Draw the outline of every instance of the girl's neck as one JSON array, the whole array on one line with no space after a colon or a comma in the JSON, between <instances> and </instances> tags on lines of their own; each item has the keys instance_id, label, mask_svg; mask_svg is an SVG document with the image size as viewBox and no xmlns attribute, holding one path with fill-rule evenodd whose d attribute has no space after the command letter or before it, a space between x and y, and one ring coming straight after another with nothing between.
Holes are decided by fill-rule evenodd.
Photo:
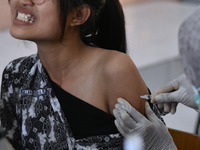
<instances>
[{"instance_id":1,"label":"girl's neck","mask_svg":"<svg viewBox=\"0 0 200 150\"><path fill-rule=\"evenodd\" d=\"M52 79L53 80L59 84L62 82L64 76L68 73L75 69L78 65L79 64L81 64L81 60L83 60L83 57L88 48L85 44L80 41L78 42L79 41L72 42L74 41L69 41L65 43L56 42L58 43L48 42L50 43L42 43L37 44L38 46L38 54L43 65L47 71L49 75Z\"/></svg>"}]
</instances>

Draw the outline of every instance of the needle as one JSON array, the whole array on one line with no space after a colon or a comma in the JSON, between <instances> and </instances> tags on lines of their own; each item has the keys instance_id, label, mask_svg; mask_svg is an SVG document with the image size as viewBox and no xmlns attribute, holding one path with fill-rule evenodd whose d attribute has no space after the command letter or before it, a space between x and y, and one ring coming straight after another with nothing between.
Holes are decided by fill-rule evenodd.
<instances>
[{"instance_id":1,"label":"needle","mask_svg":"<svg viewBox=\"0 0 200 150\"><path fill-rule=\"evenodd\" d=\"M150 100L152 99L152 95L144 95L140 96L140 98Z\"/></svg>"},{"instance_id":2,"label":"needle","mask_svg":"<svg viewBox=\"0 0 200 150\"><path fill-rule=\"evenodd\" d=\"M159 109L157 105L159 105L157 103L153 103L153 108L152 108L154 112L155 113L159 115L159 116L163 116L169 113L170 112L165 112L164 109L165 108ZM140 98L148 100L151 100L152 99L152 95L148 94L146 95L144 95L140 96Z\"/></svg>"}]
</instances>

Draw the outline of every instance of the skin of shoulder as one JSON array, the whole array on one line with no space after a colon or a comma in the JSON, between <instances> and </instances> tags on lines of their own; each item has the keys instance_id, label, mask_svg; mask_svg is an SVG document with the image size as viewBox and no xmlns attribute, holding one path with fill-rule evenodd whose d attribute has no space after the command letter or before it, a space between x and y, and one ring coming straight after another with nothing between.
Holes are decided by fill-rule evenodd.
<instances>
[{"instance_id":1,"label":"skin of shoulder","mask_svg":"<svg viewBox=\"0 0 200 150\"><path fill-rule=\"evenodd\" d=\"M148 89L145 83L139 73L138 70L135 65L131 58L126 54L115 51L111 51L109 55L105 58L104 63L104 71L105 79L106 85L107 83L106 90L107 104L109 109L109 113L113 114L112 112L116 103L117 103L117 98L121 97L125 99L134 107L141 113L144 114L144 106L145 100L141 99L140 96L148 93Z\"/></svg>"}]
</instances>

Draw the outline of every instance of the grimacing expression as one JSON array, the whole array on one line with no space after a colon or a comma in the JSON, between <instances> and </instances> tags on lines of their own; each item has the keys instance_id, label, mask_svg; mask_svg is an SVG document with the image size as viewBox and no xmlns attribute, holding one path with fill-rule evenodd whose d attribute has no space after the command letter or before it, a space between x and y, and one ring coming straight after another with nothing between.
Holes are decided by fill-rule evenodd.
<instances>
[{"instance_id":1,"label":"grimacing expression","mask_svg":"<svg viewBox=\"0 0 200 150\"><path fill-rule=\"evenodd\" d=\"M11 0L9 1L11 12L11 23L10 32L12 36L19 39L35 41L53 41L59 39L59 37L61 32L60 17L58 5L56 1L50 0Z\"/></svg>"}]
</instances>

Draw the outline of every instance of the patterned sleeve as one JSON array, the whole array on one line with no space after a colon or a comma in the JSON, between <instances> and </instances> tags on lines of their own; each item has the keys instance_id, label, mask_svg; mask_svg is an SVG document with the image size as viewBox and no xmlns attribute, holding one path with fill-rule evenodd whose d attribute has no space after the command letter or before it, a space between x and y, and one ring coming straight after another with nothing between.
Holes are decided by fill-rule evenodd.
<instances>
[{"instance_id":1,"label":"patterned sleeve","mask_svg":"<svg viewBox=\"0 0 200 150\"><path fill-rule=\"evenodd\" d=\"M158 109L158 104L156 103L157 104L153 103L155 104L151 103L151 101L149 98L148 102L150 106L150 107L158 118L166 125L164 119L161 117L167 114L164 110L164 108L160 109L159 107ZM151 92L149 88L148 89L150 95L151 93Z\"/></svg>"},{"instance_id":2,"label":"patterned sleeve","mask_svg":"<svg viewBox=\"0 0 200 150\"><path fill-rule=\"evenodd\" d=\"M0 126L4 129L6 137L8 139L15 149L22 149L21 143L20 128L18 125L19 120L17 119L16 110L16 101L14 91L12 84L13 82L13 78L12 69L13 63L11 62L5 69L2 76L1 94L0 105Z\"/></svg>"}]
</instances>

